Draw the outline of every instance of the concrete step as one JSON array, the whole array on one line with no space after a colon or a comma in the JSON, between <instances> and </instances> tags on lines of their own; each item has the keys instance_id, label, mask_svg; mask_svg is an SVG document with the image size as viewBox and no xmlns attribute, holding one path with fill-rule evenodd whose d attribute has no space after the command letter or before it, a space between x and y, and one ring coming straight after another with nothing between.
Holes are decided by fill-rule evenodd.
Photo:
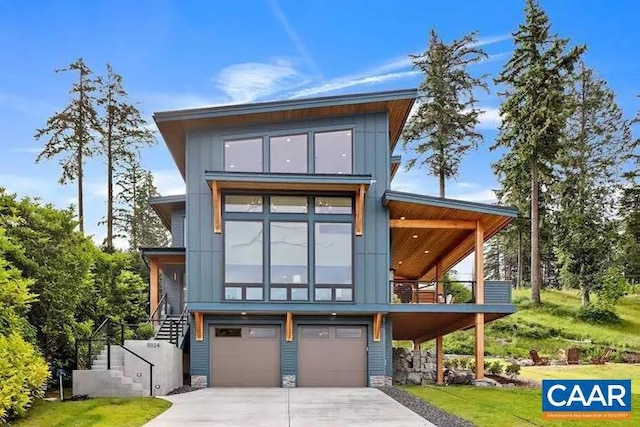
<instances>
[{"instance_id":1,"label":"concrete step","mask_svg":"<svg viewBox=\"0 0 640 427\"><path fill-rule=\"evenodd\" d=\"M141 384L133 382L132 378L124 376L122 372L111 370L105 371L84 370L86 371L74 371L73 383L74 393L79 394L87 394L92 397L100 397L149 396L148 389Z\"/></svg>"}]
</instances>

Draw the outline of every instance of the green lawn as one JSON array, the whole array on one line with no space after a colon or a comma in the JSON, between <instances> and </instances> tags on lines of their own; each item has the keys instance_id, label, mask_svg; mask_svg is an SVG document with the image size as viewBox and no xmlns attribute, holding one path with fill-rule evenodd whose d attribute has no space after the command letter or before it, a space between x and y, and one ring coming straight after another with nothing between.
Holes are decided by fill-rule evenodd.
<instances>
[{"instance_id":1,"label":"green lawn","mask_svg":"<svg viewBox=\"0 0 640 427\"><path fill-rule=\"evenodd\" d=\"M603 421L547 421L541 419L541 388L480 388L471 386L429 387L417 387L406 387L406 390L447 411L473 422L479 426L502 427L530 426L534 423L543 426L596 426L603 425ZM603 366L594 365L529 367L522 369L521 377L537 380L548 379L608 379L619 378L632 380L632 415L637 417L640 412L640 365L618 364L608 364ZM633 425L627 421L617 421L611 425L622 426ZM632 421L638 423L637 419Z\"/></svg>"},{"instance_id":2,"label":"green lawn","mask_svg":"<svg viewBox=\"0 0 640 427\"><path fill-rule=\"evenodd\" d=\"M533 425L546 426L591 427L607 425L601 421L593 421L559 420L549 421L541 419L541 390L537 388L480 388L472 386L458 386L442 387L428 386L424 387L416 386L404 388L409 392L446 411L468 420L480 427L529 427ZM636 417L640 410L640 397L636 393L632 405L632 412ZM617 421L611 425L623 427L630 426L638 419L629 421Z\"/></svg>"},{"instance_id":3,"label":"green lawn","mask_svg":"<svg viewBox=\"0 0 640 427\"><path fill-rule=\"evenodd\" d=\"M170 407L171 403L162 399L152 398L97 398L84 401L64 402L58 402L38 401L25 417L13 425L23 427L90 427L124 426L129 427L141 426Z\"/></svg>"}]
</instances>

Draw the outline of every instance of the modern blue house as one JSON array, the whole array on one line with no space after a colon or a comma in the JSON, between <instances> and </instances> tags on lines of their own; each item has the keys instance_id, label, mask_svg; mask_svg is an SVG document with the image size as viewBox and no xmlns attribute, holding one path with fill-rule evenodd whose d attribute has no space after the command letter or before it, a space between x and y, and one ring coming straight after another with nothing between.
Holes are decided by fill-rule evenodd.
<instances>
[{"instance_id":1,"label":"modern blue house","mask_svg":"<svg viewBox=\"0 0 640 427\"><path fill-rule=\"evenodd\" d=\"M188 319L188 327L179 331L186 371L193 386L271 386L275 387L336 386L376 386L390 384L392 375L392 340L412 340L416 346L435 338L438 351L438 382L443 382L442 337L456 330L475 328L477 366L483 367L485 323L514 312L509 283L484 281L482 244L517 216L511 208L391 191L391 184L401 159L392 155L417 95L415 89L155 113L154 119L186 184L186 195L153 198L150 202L173 236L170 248L146 248L142 251L151 268L150 298L152 314L162 319ZM475 250L475 279L466 285L473 293L469 301L458 301L443 275ZM481 379L484 370L480 367L475 374Z\"/></svg>"}]
</instances>

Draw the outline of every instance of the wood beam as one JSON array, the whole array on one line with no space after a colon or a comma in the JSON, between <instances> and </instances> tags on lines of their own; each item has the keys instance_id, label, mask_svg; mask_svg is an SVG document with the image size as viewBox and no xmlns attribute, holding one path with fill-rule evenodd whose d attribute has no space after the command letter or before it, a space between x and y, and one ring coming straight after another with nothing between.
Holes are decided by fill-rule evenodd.
<instances>
[{"instance_id":1,"label":"wood beam","mask_svg":"<svg viewBox=\"0 0 640 427\"><path fill-rule=\"evenodd\" d=\"M151 256L148 258L152 261L156 260L155 261L159 264L185 264L185 255L159 255L155 256Z\"/></svg>"},{"instance_id":2,"label":"wood beam","mask_svg":"<svg viewBox=\"0 0 640 427\"><path fill-rule=\"evenodd\" d=\"M439 334L436 338L436 383L440 385L444 384L444 361L443 340L443 336Z\"/></svg>"},{"instance_id":3,"label":"wood beam","mask_svg":"<svg viewBox=\"0 0 640 427\"><path fill-rule=\"evenodd\" d=\"M484 304L484 253L483 249L484 241L484 230L482 222L477 221L475 236L475 302L477 304Z\"/></svg>"},{"instance_id":4,"label":"wood beam","mask_svg":"<svg viewBox=\"0 0 640 427\"><path fill-rule=\"evenodd\" d=\"M472 230L476 228L476 221L454 220L410 220L392 219L390 222L390 228L405 228L428 229L467 229Z\"/></svg>"},{"instance_id":5,"label":"wood beam","mask_svg":"<svg viewBox=\"0 0 640 427\"><path fill-rule=\"evenodd\" d=\"M222 231L222 213L221 192L219 184L217 181L212 181L210 186L212 195L212 215L213 227L214 233L220 234Z\"/></svg>"},{"instance_id":6,"label":"wood beam","mask_svg":"<svg viewBox=\"0 0 640 427\"><path fill-rule=\"evenodd\" d=\"M484 333L485 313L476 313L475 318L475 364L476 368L475 371L476 379L480 379L484 378Z\"/></svg>"},{"instance_id":7,"label":"wood beam","mask_svg":"<svg viewBox=\"0 0 640 427\"><path fill-rule=\"evenodd\" d=\"M286 314L285 325L285 339L288 343L293 341L293 316L291 312L287 312Z\"/></svg>"},{"instance_id":8,"label":"wood beam","mask_svg":"<svg viewBox=\"0 0 640 427\"><path fill-rule=\"evenodd\" d=\"M364 184L360 184L357 193L355 211L355 235L360 236L363 234L363 228L365 200L366 187Z\"/></svg>"},{"instance_id":9,"label":"wood beam","mask_svg":"<svg viewBox=\"0 0 640 427\"><path fill-rule=\"evenodd\" d=\"M156 309L158 305L159 299L159 264L157 259L151 257L150 261L149 286L149 314L153 313ZM154 320L158 320L158 311L154 315Z\"/></svg>"},{"instance_id":10,"label":"wood beam","mask_svg":"<svg viewBox=\"0 0 640 427\"><path fill-rule=\"evenodd\" d=\"M194 313L195 325L195 340L200 342L204 340L204 334L203 313L201 312L196 312Z\"/></svg>"},{"instance_id":11,"label":"wood beam","mask_svg":"<svg viewBox=\"0 0 640 427\"><path fill-rule=\"evenodd\" d=\"M383 316L382 313L377 313L374 315L373 334L373 342L379 342L381 341L382 321Z\"/></svg>"}]
</instances>

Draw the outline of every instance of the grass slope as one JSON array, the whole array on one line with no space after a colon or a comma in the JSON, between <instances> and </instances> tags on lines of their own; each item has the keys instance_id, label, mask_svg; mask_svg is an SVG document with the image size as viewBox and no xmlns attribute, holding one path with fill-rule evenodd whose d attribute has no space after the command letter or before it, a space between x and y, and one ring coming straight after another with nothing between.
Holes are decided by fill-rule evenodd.
<instances>
[{"instance_id":1,"label":"grass slope","mask_svg":"<svg viewBox=\"0 0 640 427\"><path fill-rule=\"evenodd\" d=\"M486 330L486 351L489 356L510 357L508 356L528 357L530 349L536 349L543 356L555 356L559 350L571 347L583 348L582 355L585 359L600 352L603 346L612 346L620 350L626 349L640 352L640 295L636 294L623 297L616 310L623 321L619 324L605 326L588 324L576 319L575 315L580 306L580 298L576 291L561 291L549 290L542 293L543 306L533 307L530 302L530 289L514 291L514 301L517 306L517 313L488 324ZM473 355L474 343L473 330L448 334L444 340L446 353Z\"/></svg>"},{"instance_id":2,"label":"grass slope","mask_svg":"<svg viewBox=\"0 0 640 427\"><path fill-rule=\"evenodd\" d=\"M73 427L78 426L104 427L111 426L134 427L141 426L170 407L171 403L162 399L150 398L97 398L84 401L62 402L37 401L26 417L12 425L22 427Z\"/></svg>"}]
</instances>

